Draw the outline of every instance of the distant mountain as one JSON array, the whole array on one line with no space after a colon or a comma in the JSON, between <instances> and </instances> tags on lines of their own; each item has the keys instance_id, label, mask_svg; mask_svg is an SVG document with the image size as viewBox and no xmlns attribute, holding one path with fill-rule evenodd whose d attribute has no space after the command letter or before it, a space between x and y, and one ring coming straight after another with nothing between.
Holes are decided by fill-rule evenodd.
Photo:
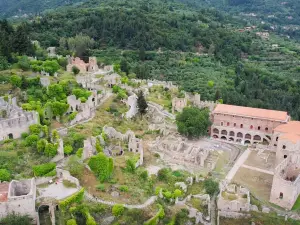
<instances>
[{"instance_id":1,"label":"distant mountain","mask_svg":"<svg viewBox=\"0 0 300 225\"><path fill-rule=\"evenodd\" d=\"M39 13L45 10L50 9L54 9L61 6L70 5L77 3L78 4L85 1L86 0L0 0L0 18L7 18L15 16L26 16L26 15Z\"/></svg>"}]
</instances>

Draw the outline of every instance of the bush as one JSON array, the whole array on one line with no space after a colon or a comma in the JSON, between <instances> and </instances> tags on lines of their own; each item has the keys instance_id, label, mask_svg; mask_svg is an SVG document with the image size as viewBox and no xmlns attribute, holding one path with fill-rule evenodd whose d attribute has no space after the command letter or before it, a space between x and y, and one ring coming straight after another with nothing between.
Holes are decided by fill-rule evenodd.
<instances>
[{"instance_id":1,"label":"bush","mask_svg":"<svg viewBox=\"0 0 300 225\"><path fill-rule=\"evenodd\" d=\"M72 112L68 117L68 121L70 121L74 120L76 116L78 113L79 112Z\"/></svg>"},{"instance_id":2,"label":"bush","mask_svg":"<svg viewBox=\"0 0 300 225\"><path fill-rule=\"evenodd\" d=\"M84 168L85 168L83 163L80 162L78 157L74 155L70 156L68 161L67 164L67 169L70 173L73 176L79 178L81 178L84 172Z\"/></svg>"},{"instance_id":3,"label":"bush","mask_svg":"<svg viewBox=\"0 0 300 225\"><path fill-rule=\"evenodd\" d=\"M10 214L5 217L0 219L0 224L3 225L32 225L32 218L31 218L27 215Z\"/></svg>"},{"instance_id":4,"label":"bush","mask_svg":"<svg viewBox=\"0 0 300 225\"><path fill-rule=\"evenodd\" d=\"M66 145L64 148L64 153L68 155L72 153L73 151L73 147L70 145Z\"/></svg>"},{"instance_id":5,"label":"bush","mask_svg":"<svg viewBox=\"0 0 300 225\"><path fill-rule=\"evenodd\" d=\"M30 147L34 147L35 148L37 144L37 142L39 139L38 135L34 134L31 135L28 136L28 138L27 136L25 140L26 146Z\"/></svg>"},{"instance_id":6,"label":"bush","mask_svg":"<svg viewBox=\"0 0 300 225\"><path fill-rule=\"evenodd\" d=\"M83 150L83 148L79 148L76 153L76 155L78 158L82 158Z\"/></svg>"},{"instance_id":7,"label":"bush","mask_svg":"<svg viewBox=\"0 0 300 225\"><path fill-rule=\"evenodd\" d=\"M173 194L174 198L177 198L182 196L182 191L178 189L176 189Z\"/></svg>"},{"instance_id":8,"label":"bush","mask_svg":"<svg viewBox=\"0 0 300 225\"><path fill-rule=\"evenodd\" d=\"M123 205L119 204L117 204L112 207L112 212L113 216L117 216L117 217L122 215L125 209Z\"/></svg>"},{"instance_id":9,"label":"bush","mask_svg":"<svg viewBox=\"0 0 300 225\"><path fill-rule=\"evenodd\" d=\"M120 191L124 192L128 192L129 189L128 186L124 185L121 185L119 188Z\"/></svg>"},{"instance_id":10,"label":"bush","mask_svg":"<svg viewBox=\"0 0 300 225\"><path fill-rule=\"evenodd\" d=\"M167 168L163 168L159 170L157 174L157 176L160 181L167 181L168 179L169 174L169 170Z\"/></svg>"},{"instance_id":11,"label":"bush","mask_svg":"<svg viewBox=\"0 0 300 225\"><path fill-rule=\"evenodd\" d=\"M145 222L144 225L157 225L159 221L159 219L162 219L165 215L163 207L159 204L158 203L158 207L159 209L156 215L148 220L148 221Z\"/></svg>"},{"instance_id":12,"label":"bush","mask_svg":"<svg viewBox=\"0 0 300 225\"><path fill-rule=\"evenodd\" d=\"M21 134L21 138L23 139L27 139L25 138L29 136L29 134L25 132L24 132Z\"/></svg>"},{"instance_id":13,"label":"bush","mask_svg":"<svg viewBox=\"0 0 300 225\"><path fill-rule=\"evenodd\" d=\"M80 203L82 200L84 196L84 188L82 188L82 189L73 195L69 197L64 200L60 201L59 204L60 209L64 210L63 211L67 209L71 204L76 203Z\"/></svg>"},{"instance_id":14,"label":"bush","mask_svg":"<svg viewBox=\"0 0 300 225\"><path fill-rule=\"evenodd\" d=\"M77 225L76 220L74 219L70 219L67 221L67 225Z\"/></svg>"},{"instance_id":15,"label":"bush","mask_svg":"<svg viewBox=\"0 0 300 225\"><path fill-rule=\"evenodd\" d=\"M94 156L91 157L88 163L89 166L94 173L98 176L100 181L102 182L106 180L111 176L113 168L113 162L111 158L111 160L103 153L98 153L98 155Z\"/></svg>"},{"instance_id":16,"label":"bush","mask_svg":"<svg viewBox=\"0 0 300 225\"><path fill-rule=\"evenodd\" d=\"M56 168L56 164L51 162L49 163L47 163L31 167L33 168L34 175L37 176L42 176L52 171Z\"/></svg>"},{"instance_id":17,"label":"bush","mask_svg":"<svg viewBox=\"0 0 300 225\"><path fill-rule=\"evenodd\" d=\"M104 184L100 184L96 186L96 189L103 192L105 191L105 185Z\"/></svg>"},{"instance_id":18,"label":"bush","mask_svg":"<svg viewBox=\"0 0 300 225\"><path fill-rule=\"evenodd\" d=\"M75 75L79 74L80 70L75 66L73 66L72 69L73 74Z\"/></svg>"},{"instance_id":19,"label":"bush","mask_svg":"<svg viewBox=\"0 0 300 225\"><path fill-rule=\"evenodd\" d=\"M163 196L168 200L172 198L173 196L171 192L169 191L165 191L164 193L163 191Z\"/></svg>"},{"instance_id":20,"label":"bush","mask_svg":"<svg viewBox=\"0 0 300 225\"><path fill-rule=\"evenodd\" d=\"M127 159L126 162L126 170L132 173L135 173L136 169L136 168L135 164L136 165L135 161L131 158L132 159Z\"/></svg>"},{"instance_id":21,"label":"bush","mask_svg":"<svg viewBox=\"0 0 300 225\"><path fill-rule=\"evenodd\" d=\"M145 181L148 179L148 172L145 170L140 173L140 178Z\"/></svg>"},{"instance_id":22,"label":"bush","mask_svg":"<svg viewBox=\"0 0 300 225\"><path fill-rule=\"evenodd\" d=\"M11 174L5 169L0 169L0 180L1 182L5 181L9 181L11 177Z\"/></svg>"}]
</instances>

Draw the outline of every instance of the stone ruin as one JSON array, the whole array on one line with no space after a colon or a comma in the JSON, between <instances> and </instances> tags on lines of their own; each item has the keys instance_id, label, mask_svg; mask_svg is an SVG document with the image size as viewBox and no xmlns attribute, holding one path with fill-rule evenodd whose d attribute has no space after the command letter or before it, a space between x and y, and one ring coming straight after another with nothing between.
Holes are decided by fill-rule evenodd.
<instances>
[{"instance_id":1,"label":"stone ruin","mask_svg":"<svg viewBox=\"0 0 300 225\"><path fill-rule=\"evenodd\" d=\"M187 99L185 98L178 98L176 97L172 99L172 113L178 112L182 112L183 108L187 107Z\"/></svg>"},{"instance_id":2,"label":"stone ruin","mask_svg":"<svg viewBox=\"0 0 300 225\"><path fill-rule=\"evenodd\" d=\"M67 70L68 72L72 72L72 68L75 67L77 67L80 71L80 73L95 72L96 72L100 69L99 68L97 64L97 60L96 57L89 57L89 61L90 62L86 63L84 61L77 57L76 58L72 57L69 57L68 60Z\"/></svg>"},{"instance_id":3,"label":"stone ruin","mask_svg":"<svg viewBox=\"0 0 300 225\"><path fill-rule=\"evenodd\" d=\"M53 58L57 56L56 53L56 47L48 47L47 49L48 57Z\"/></svg>"},{"instance_id":4,"label":"stone ruin","mask_svg":"<svg viewBox=\"0 0 300 225\"><path fill-rule=\"evenodd\" d=\"M164 159L171 163L176 163L187 166L198 166L207 168L210 170L214 170L217 160L216 156L214 155L212 150L208 149L204 149L198 146L197 145L186 140L179 135L170 135L162 138L157 137L155 142L151 145L151 150L155 152L162 153Z\"/></svg>"},{"instance_id":5,"label":"stone ruin","mask_svg":"<svg viewBox=\"0 0 300 225\"><path fill-rule=\"evenodd\" d=\"M275 168L272 186L270 198L270 202L271 202L282 207L290 210L292 208L300 193L300 154L294 154L288 156Z\"/></svg>"},{"instance_id":6,"label":"stone ruin","mask_svg":"<svg viewBox=\"0 0 300 225\"><path fill-rule=\"evenodd\" d=\"M36 220L38 216L35 210L36 193L36 189L35 178L27 180L22 180L18 181L14 180L9 183L0 183L0 218L4 217L8 214L16 213L22 215L27 215Z\"/></svg>"},{"instance_id":7,"label":"stone ruin","mask_svg":"<svg viewBox=\"0 0 300 225\"><path fill-rule=\"evenodd\" d=\"M50 84L50 79L47 77L41 77L40 80L40 84L44 87L48 87Z\"/></svg>"},{"instance_id":8,"label":"stone ruin","mask_svg":"<svg viewBox=\"0 0 300 225\"><path fill-rule=\"evenodd\" d=\"M21 108L17 106L16 99L17 98L9 98L7 103L2 96L1 98L0 96L0 141L10 138L11 139L16 138L20 138L22 133L24 132L28 132L29 131L29 127L30 125L39 123L39 117L37 112L35 111L25 111Z\"/></svg>"},{"instance_id":9,"label":"stone ruin","mask_svg":"<svg viewBox=\"0 0 300 225\"><path fill-rule=\"evenodd\" d=\"M250 199L250 191L246 188L239 186L235 184L229 184L225 181L221 182L220 183L220 192L219 194L217 203L219 211L234 212L249 212L251 208Z\"/></svg>"},{"instance_id":10,"label":"stone ruin","mask_svg":"<svg viewBox=\"0 0 300 225\"><path fill-rule=\"evenodd\" d=\"M121 83L120 78L121 80L121 76L116 73L112 73L114 74L109 74L104 76L102 79L107 85L109 87L113 87L115 85L120 85Z\"/></svg>"},{"instance_id":11,"label":"stone ruin","mask_svg":"<svg viewBox=\"0 0 300 225\"><path fill-rule=\"evenodd\" d=\"M78 100L75 95L68 96L67 99L67 103L69 104L69 108L67 112L67 114L70 114L74 112L77 112L77 114L75 118L70 122L70 125L72 125L80 121L86 120L92 118L95 114L95 110L98 105L99 105L100 101L103 97L103 95L101 94L97 94L97 91L92 91L92 93L85 103L82 103L79 98Z\"/></svg>"},{"instance_id":12,"label":"stone ruin","mask_svg":"<svg viewBox=\"0 0 300 225\"><path fill-rule=\"evenodd\" d=\"M127 101L126 103L129 107L129 111L126 112L125 117L128 119L130 119L134 117L138 112L137 99L139 98L135 95L137 94L132 94L134 95L129 96Z\"/></svg>"}]
</instances>

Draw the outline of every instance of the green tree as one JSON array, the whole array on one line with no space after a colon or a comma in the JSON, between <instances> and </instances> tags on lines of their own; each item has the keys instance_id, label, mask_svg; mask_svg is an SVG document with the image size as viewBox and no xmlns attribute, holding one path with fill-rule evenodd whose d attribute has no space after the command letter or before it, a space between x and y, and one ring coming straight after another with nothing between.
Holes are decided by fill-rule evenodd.
<instances>
[{"instance_id":1,"label":"green tree","mask_svg":"<svg viewBox=\"0 0 300 225\"><path fill-rule=\"evenodd\" d=\"M182 191L178 189L175 189L173 196L174 194L174 198L177 198L182 196Z\"/></svg>"},{"instance_id":2,"label":"green tree","mask_svg":"<svg viewBox=\"0 0 300 225\"><path fill-rule=\"evenodd\" d=\"M124 206L120 204L117 204L112 207L112 212L113 216L117 216L117 217L122 215L124 213L125 209L125 208Z\"/></svg>"},{"instance_id":3,"label":"green tree","mask_svg":"<svg viewBox=\"0 0 300 225\"><path fill-rule=\"evenodd\" d=\"M80 34L73 37L67 39L69 49L77 55L75 56L81 57L88 54L87 53L88 49L93 48L95 44L95 41L87 35Z\"/></svg>"},{"instance_id":4,"label":"green tree","mask_svg":"<svg viewBox=\"0 0 300 225\"><path fill-rule=\"evenodd\" d=\"M67 225L77 225L77 223L75 219L71 219L67 220Z\"/></svg>"},{"instance_id":5,"label":"green tree","mask_svg":"<svg viewBox=\"0 0 300 225\"><path fill-rule=\"evenodd\" d=\"M96 149L96 150L98 153L103 152L103 149L98 138L96 140L96 147L95 145Z\"/></svg>"},{"instance_id":6,"label":"green tree","mask_svg":"<svg viewBox=\"0 0 300 225\"><path fill-rule=\"evenodd\" d=\"M5 169L0 169L0 180L1 182L5 181L9 181L11 177L11 174Z\"/></svg>"},{"instance_id":7,"label":"green tree","mask_svg":"<svg viewBox=\"0 0 300 225\"><path fill-rule=\"evenodd\" d=\"M219 192L219 186L218 182L214 181L213 179L209 178L210 179L206 179L204 182L204 187L206 191L206 193L207 193L211 196L212 196L217 193Z\"/></svg>"},{"instance_id":8,"label":"green tree","mask_svg":"<svg viewBox=\"0 0 300 225\"><path fill-rule=\"evenodd\" d=\"M48 143L46 139L40 139L37 143L37 151L43 153L45 150L45 148L47 144Z\"/></svg>"},{"instance_id":9,"label":"green tree","mask_svg":"<svg viewBox=\"0 0 300 225\"><path fill-rule=\"evenodd\" d=\"M75 66L73 66L72 69L73 74L75 75L79 74L80 70Z\"/></svg>"},{"instance_id":10,"label":"green tree","mask_svg":"<svg viewBox=\"0 0 300 225\"><path fill-rule=\"evenodd\" d=\"M129 69L129 65L126 59L123 58L120 63L120 70L126 73L126 75L128 75L130 67Z\"/></svg>"},{"instance_id":11,"label":"green tree","mask_svg":"<svg viewBox=\"0 0 300 225\"><path fill-rule=\"evenodd\" d=\"M35 134L32 134L28 136L28 138L27 136L25 140L26 146L34 147L35 148L37 144L38 139L39 141L39 136Z\"/></svg>"},{"instance_id":12,"label":"green tree","mask_svg":"<svg viewBox=\"0 0 300 225\"><path fill-rule=\"evenodd\" d=\"M104 153L101 152L96 155L97 156L92 156L89 161L88 164L92 171L98 176L100 181L102 182L106 180L110 177L112 173L111 166L112 166L108 157L106 157Z\"/></svg>"},{"instance_id":13,"label":"green tree","mask_svg":"<svg viewBox=\"0 0 300 225\"><path fill-rule=\"evenodd\" d=\"M22 78L17 75L12 75L10 78L10 83L14 86L12 87L16 87L20 88L22 85Z\"/></svg>"},{"instance_id":14,"label":"green tree","mask_svg":"<svg viewBox=\"0 0 300 225\"><path fill-rule=\"evenodd\" d=\"M32 219L27 215L10 214L5 217L1 219L0 220L0 224L7 225L32 225Z\"/></svg>"},{"instance_id":15,"label":"green tree","mask_svg":"<svg viewBox=\"0 0 300 225\"><path fill-rule=\"evenodd\" d=\"M205 136L207 133L208 127L209 127L211 123L209 119L209 110L207 109L201 109L194 107L189 107L183 109L182 113L178 114L176 117L176 122L178 129L179 133L188 137L194 137Z\"/></svg>"},{"instance_id":16,"label":"green tree","mask_svg":"<svg viewBox=\"0 0 300 225\"><path fill-rule=\"evenodd\" d=\"M68 155L70 155L73 151L73 147L70 145L66 145L64 148L64 153Z\"/></svg>"},{"instance_id":17,"label":"green tree","mask_svg":"<svg viewBox=\"0 0 300 225\"><path fill-rule=\"evenodd\" d=\"M3 70L5 70L9 68L9 65L7 60L6 57L0 55L0 71Z\"/></svg>"},{"instance_id":18,"label":"green tree","mask_svg":"<svg viewBox=\"0 0 300 225\"><path fill-rule=\"evenodd\" d=\"M54 143L47 143L45 147L45 151L44 151L46 155L50 157L54 157L57 153L58 145L57 143L53 144Z\"/></svg>"},{"instance_id":19,"label":"green tree","mask_svg":"<svg viewBox=\"0 0 300 225\"><path fill-rule=\"evenodd\" d=\"M27 71L30 70L30 62L27 56L23 56L19 58L18 63L19 68L23 70L23 71Z\"/></svg>"},{"instance_id":20,"label":"green tree","mask_svg":"<svg viewBox=\"0 0 300 225\"><path fill-rule=\"evenodd\" d=\"M148 106L143 93L142 91L139 91L138 95L137 104L139 112L142 115L144 115L147 111Z\"/></svg>"}]
</instances>

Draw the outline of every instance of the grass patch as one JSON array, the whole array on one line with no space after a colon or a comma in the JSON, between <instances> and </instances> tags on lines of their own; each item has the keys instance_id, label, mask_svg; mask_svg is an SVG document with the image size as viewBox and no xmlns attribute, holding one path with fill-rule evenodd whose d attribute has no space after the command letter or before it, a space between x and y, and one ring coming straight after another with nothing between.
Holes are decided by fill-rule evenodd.
<instances>
[{"instance_id":1,"label":"grass patch","mask_svg":"<svg viewBox=\"0 0 300 225\"><path fill-rule=\"evenodd\" d=\"M76 184L68 180L63 180L63 185L68 188L75 188L78 186Z\"/></svg>"}]
</instances>

